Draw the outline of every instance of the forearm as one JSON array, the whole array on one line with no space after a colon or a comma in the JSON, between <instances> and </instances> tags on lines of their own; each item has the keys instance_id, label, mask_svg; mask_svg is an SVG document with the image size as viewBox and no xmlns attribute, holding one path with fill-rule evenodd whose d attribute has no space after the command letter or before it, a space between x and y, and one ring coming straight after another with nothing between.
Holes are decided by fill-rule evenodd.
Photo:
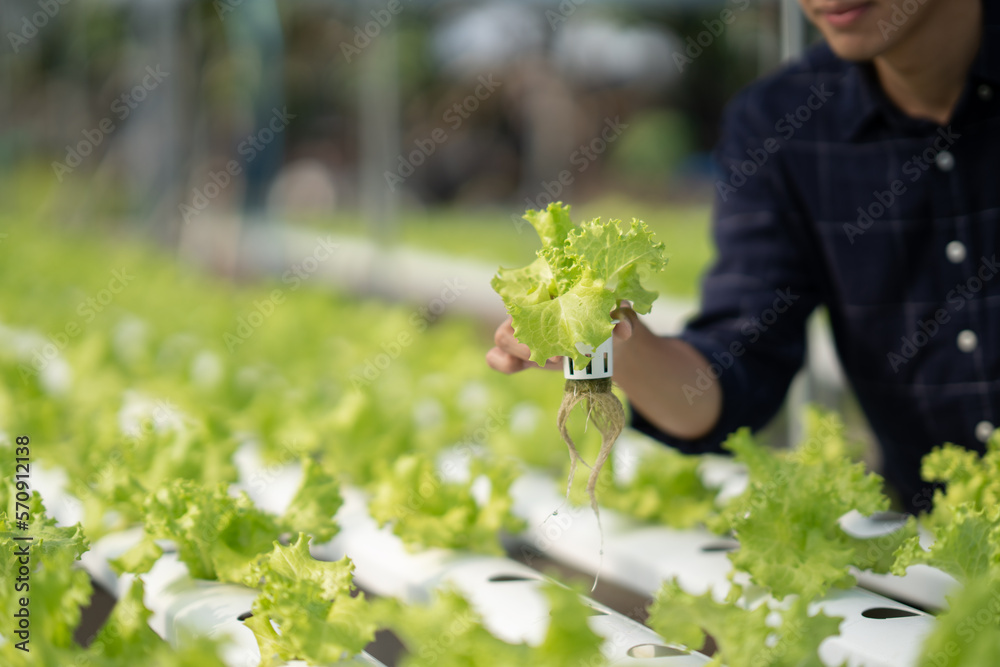
<instances>
[{"instance_id":1,"label":"forearm","mask_svg":"<svg viewBox=\"0 0 1000 667\"><path fill-rule=\"evenodd\" d=\"M698 385L699 370L708 375L710 363L691 345L679 339L658 337L639 322L634 322L631 338L616 344L614 355L614 380L626 394L633 405L653 424L665 432L680 438L693 440L708 434L718 422L722 406L722 392L718 382L713 381L706 390L703 381ZM684 386L693 387L698 386L698 395L684 391Z\"/></svg>"}]
</instances>

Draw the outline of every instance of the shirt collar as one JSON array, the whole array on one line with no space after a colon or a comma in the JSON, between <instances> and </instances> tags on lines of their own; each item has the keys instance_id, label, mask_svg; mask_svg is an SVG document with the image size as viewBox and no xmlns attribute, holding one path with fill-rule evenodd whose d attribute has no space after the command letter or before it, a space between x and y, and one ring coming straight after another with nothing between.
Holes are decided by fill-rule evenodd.
<instances>
[{"instance_id":1,"label":"shirt collar","mask_svg":"<svg viewBox=\"0 0 1000 667\"><path fill-rule=\"evenodd\" d=\"M848 141L856 140L870 122L883 113L888 119L889 110L883 106L890 104L882 90L870 62L847 63L843 85L844 94L840 98L843 138ZM983 32L981 46L970 71L970 76L1000 84L1000 3L995 0L983 0Z\"/></svg>"},{"instance_id":2,"label":"shirt collar","mask_svg":"<svg viewBox=\"0 0 1000 667\"><path fill-rule=\"evenodd\" d=\"M839 101L841 105L840 113L843 120L843 138L849 141L857 139L864 129L881 111L879 100L881 90L869 63L849 63L845 73L842 87L843 93Z\"/></svg>"}]
</instances>

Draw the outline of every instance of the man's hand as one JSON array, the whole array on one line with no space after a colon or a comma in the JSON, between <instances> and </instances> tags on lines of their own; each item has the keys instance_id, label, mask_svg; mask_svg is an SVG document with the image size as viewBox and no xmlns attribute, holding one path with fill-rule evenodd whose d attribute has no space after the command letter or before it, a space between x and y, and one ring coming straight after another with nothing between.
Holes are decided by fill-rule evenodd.
<instances>
[{"instance_id":1,"label":"man's hand","mask_svg":"<svg viewBox=\"0 0 1000 667\"><path fill-rule=\"evenodd\" d=\"M486 361L491 368L506 374L512 374L533 367L538 368L537 364L529 360L530 352L528 346L517 341L514 335L510 316L497 328L494 339L495 345L486 355ZM612 318L620 320L613 330L613 336L616 344L628 341L632 336L634 325L637 321L637 314L632 310L630 302L625 301L622 306L611 313ZM563 366L563 357L553 357L547 360L543 368L547 370L560 370Z\"/></svg>"},{"instance_id":2,"label":"man's hand","mask_svg":"<svg viewBox=\"0 0 1000 667\"><path fill-rule=\"evenodd\" d=\"M721 416L722 394L719 382L712 380L707 387L699 383L710 370L710 365L700 352L681 339L654 335L639 319L629 303L625 302L610 315L619 321L614 328L614 382L626 393L632 406L663 431L684 439L697 439L710 432ZM530 348L516 340L509 316L495 333L495 346L485 355L488 365L503 373L512 374L538 365L530 361ZM562 368L562 357L546 360L545 369L556 370ZM684 388L698 385L698 394L690 394Z\"/></svg>"},{"instance_id":3,"label":"man's hand","mask_svg":"<svg viewBox=\"0 0 1000 667\"><path fill-rule=\"evenodd\" d=\"M539 367L536 363L529 361L530 353L528 346L516 340L512 325L512 319L509 315L506 320L497 328L494 338L495 346L486 353L486 361L491 368L506 374L512 374L533 367ZM544 368L548 370L557 370L562 368L562 357L553 357L545 361Z\"/></svg>"}]
</instances>

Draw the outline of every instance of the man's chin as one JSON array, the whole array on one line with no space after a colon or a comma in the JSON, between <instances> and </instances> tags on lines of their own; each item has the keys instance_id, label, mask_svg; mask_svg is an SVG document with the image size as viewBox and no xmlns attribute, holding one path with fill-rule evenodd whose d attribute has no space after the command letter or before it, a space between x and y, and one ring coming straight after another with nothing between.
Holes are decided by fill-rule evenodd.
<instances>
[{"instance_id":1,"label":"man's chin","mask_svg":"<svg viewBox=\"0 0 1000 667\"><path fill-rule=\"evenodd\" d=\"M841 59L853 62L864 62L872 60L886 51L889 45L879 38L878 43L874 43L869 39L855 39L840 37L839 38L827 41L832 51Z\"/></svg>"}]
</instances>

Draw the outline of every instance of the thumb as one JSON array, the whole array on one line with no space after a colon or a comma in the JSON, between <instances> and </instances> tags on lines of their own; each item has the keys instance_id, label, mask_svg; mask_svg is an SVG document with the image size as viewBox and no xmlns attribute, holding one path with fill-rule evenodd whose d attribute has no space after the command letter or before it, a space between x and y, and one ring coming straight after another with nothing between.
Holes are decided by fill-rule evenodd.
<instances>
[{"instance_id":1,"label":"thumb","mask_svg":"<svg viewBox=\"0 0 1000 667\"><path fill-rule=\"evenodd\" d=\"M619 320L618 324L614 327L613 335L616 340L622 341L626 341L631 338L636 321L639 318L633 309L630 301L623 300L618 308L611 312L612 318Z\"/></svg>"}]
</instances>

